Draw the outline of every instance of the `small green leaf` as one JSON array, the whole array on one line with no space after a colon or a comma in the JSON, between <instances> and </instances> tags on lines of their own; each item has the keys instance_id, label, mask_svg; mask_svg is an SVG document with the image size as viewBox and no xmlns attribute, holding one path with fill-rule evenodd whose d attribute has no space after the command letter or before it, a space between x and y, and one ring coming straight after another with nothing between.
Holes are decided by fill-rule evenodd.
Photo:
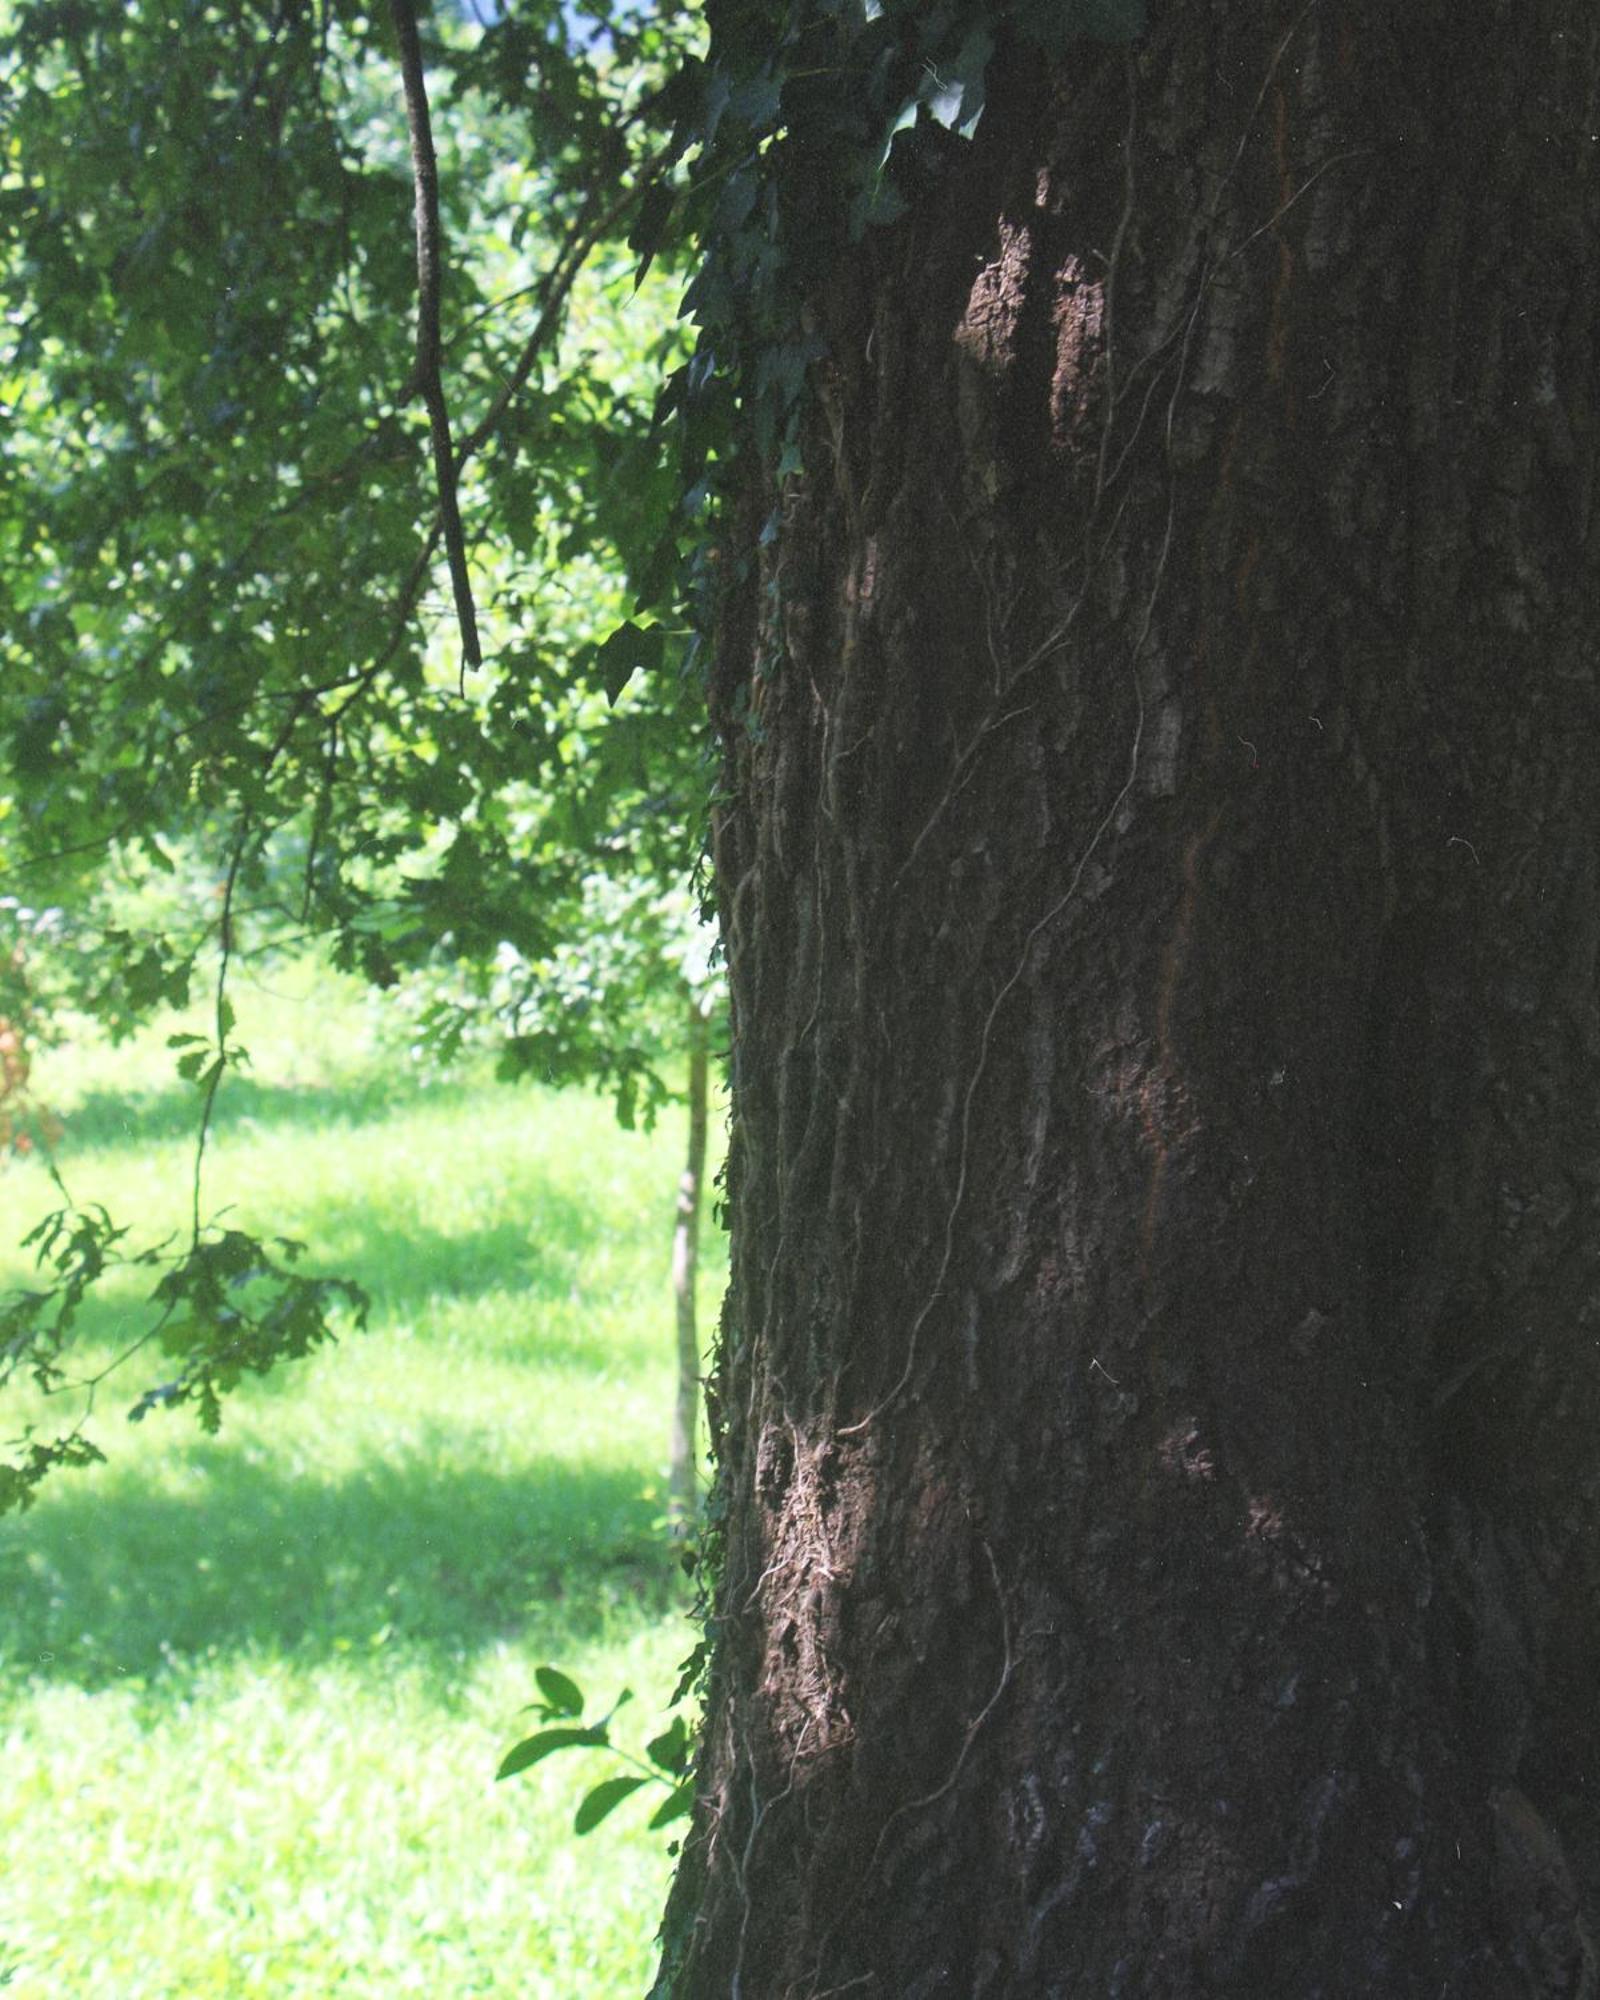
<instances>
[{"instance_id":1,"label":"small green leaf","mask_svg":"<svg viewBox=\"0 0 1600 2000\"><path fill-rule=\"evenodd\" d=\"M677 1787L668 1798L652 1815L648 1823L649 1830L654 1830L688 1814L692 1807L694 1796L694 1784L690 1782Z\"/></svg>"},{"instance_id":2,"label":"small green leaf","mask_svg":"<svg viewBox=\"0 0 1600 2000\"><path fill-rule=\"evenodd\" d=\"M664 649L665 635L661 627L642 627L630 621L619 626L593 652L591 664L610 704L614 705L630 678L637 670L654 671L660 667Z\"/></svg>"},{"instance_id":3,"label":"small green leaf","mask_svg":"<svg viewBox=\"0 0 1600 2000\"><path fill-rule=\"evenodd\" d=\"M680 1677L672 1698L674 1703L682 1701L698 1684L705 1670L710 1651L708 1642L702 1638L694 1647L689 1655L681 1664L679 1669Z\"/></svg>"},{"instance_id":4,"label":"small green leaf","mask_svg":"<svg viewBox=\"0 0 1600 2000\"><path fill-rule=\"evenodd\" d=\"M604 1781L592 1789L580 1803L573 1822L574 1832L580 1835L586 1834L602 1821L618 1804L649 1781L640 1776L625 1776Z\"/></svg>"},{"instance_id":5,"label":"small green leaf","mask_svg":"<svg viewBox=\"0 0 1600 2000\"><path fill-rule=\"evenodd\" d=\"M628 247L635 252L639 260L635 274L635 291L642 282L660 246L675 204L674 190L666 180L658 177L646 187L633 228L628 237Z\"/></svg>"},{"instance_id":6,"label":"small green leaf","mask_svg":"<svg viewBox=\"0 0 1600 2000\"><path fill-rule=\"evenodd\" d=\"M515 1745L502 1761L496 1773L496 1782L515 1775L554 1753L567 1748L603 1747L607 1740L603 1725L585 1727L566 1727L543 1730Z\"/></svg>"},{"instance_id":7,"label":"small green leaf","mask_svg":"<svg viewBox=\"0 0 1600 2000\"><path fill-rule=\"evenodd\" d=\"M584 1695L575 1681L550 1665L541 1665L535 1671L535 1677L544 1700L545 1712L552 1716L580 1716L584 1705Z\"/></svg>"},{"instance_id":8,"label":"small green leaf","mask_svg":"<svg viewBox=\"0 0 1600 2000\"><path fill-rule=\"evenodd\" d=\"M668 1729L647 1744L646 1753L650 1759L664 1770L676 1775L683 1771L687 1761L690 1739L689 1730L682 1715L674 1717Z\"/></svg>"}]
</instances>

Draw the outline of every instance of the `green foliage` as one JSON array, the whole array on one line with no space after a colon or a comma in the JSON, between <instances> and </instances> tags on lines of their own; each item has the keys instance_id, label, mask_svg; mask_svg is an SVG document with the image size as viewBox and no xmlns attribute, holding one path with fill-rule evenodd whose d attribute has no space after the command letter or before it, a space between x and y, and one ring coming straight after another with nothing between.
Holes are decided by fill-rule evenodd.
<instances>
[{"instance_id":1,"label":"green foliage","mask_svg":"<svg viewBox=\"0 0 1600 2000\"><path fill-rule=\"evenodd\" d=\"M519 0L485 29L433 15L427 40L451 256L443 350L491 664L468 691L426 635L439 534L423 414L410 399L413 271L403 117L380 9L183 6L179 21L145 22L114 0L22 8L0 46L12 102L0 217L0 268L20 305L4 384L12 419L0 456L0 713L13 863L60 892L122 847L159 859L172 833L202 831L252 895L337 940L340 961L383 983L436 955L543 949L607 841L625 840L634 871L682 875L695 850L703 789L696 704L680 673L701 582L683 568L736 435L780 467L793 461L795 415L822 347L802 304L842 246L948 181L979 125L993 62L1138 32L1138 0L728 1L707 8L708 50L694 11L665 2L644 13ZM114 983L137 1007L172 995L194 962L193 942L163 936L121 954ZM674 274L691 254L699 265L684 302L700 333L688 362L668 313ZM621 295L664 256L670 270L625 320Z\"/></svg>"},{"instance_id":2,"label":"green foliage","mask_svg":"<svg viewBox=\"0 0 1600 2000\"><path fill-rule=\"evenodd\" d=\"M608 702L614 705L631 678L638 672L659 672L665 652L665 634L661 627L626 622L614 630L601 644L580 655L580 665L589 665L604 689Z\"/></svg>"},{"instance_id":3,"label":"green foliage","mask_svg":"<svg viewBox=\"0 0 1600 2000\"><path fill-rule=\"evenodd\" d=\"M363 10L185 7L181 27L141 22L112 0L24 8L0 48L10 90L0 263L19 312L3 381L11 422L0 455L0 713L10 866L72 908L108 853L140 846L155 859L184 830L236 859L242 888L288 920L335 934L343 960L380 979L441 949L467 953L549 934L547 912L576 879L573 842L541 838L529 801L565 802L580 762L591 831L633 786L673 792L680 868L689 857L681 775L696 757L674 688L678 634L627 620L626 598L655 560L672 512L671 480L650 411L659 359L676 341L664 288L622 323L630 198L612 216L601 201L654 157L663 135L652 85L693 24L668 6L632 26L598 15L609 41L557 6L524 5L480 34L436 20L430 47L452 247L446 346L468 521L494 543L478 553L493 659L466 695L427 636L435 532L424 417L408 400L413 265L403 121L388 43ZM134 1010L174 997L195 950L166 932L138 944L106 936L115 993ZM629 768L593 762L592 687L612 701L643 665L658 669L659 691L628 708Z\"/></svg>"},{"instance_id":4,"label":"green foliage","mask_svg":"<svg viewBox=\"0 0 1600 2000\"><path fill-rule=\"evenodd\" d=\"M151 1296L162 1311L154 1334L162 1352L182 1364L176 1377L144 1392L129 1412L130 1421L140 1421L150 1409L194 1402L204 1430L214 1435L220 1426L220 1398L249 1373L263 1375L280 1360L299 1360L335 1335L330 1307L342 1303L356 1329L366 1326L370 1301L361 1286L345 1278L302 1276L286 1268L303 1254L305 1245L291 1238L276 1238L283 1263L265 1254L261 1241L242 1230L226 1229L193 1244L164 1274Z\"/></svg>"},{"instance_id":5,"label":"green foliage","mask_svg":"<svg viewBox=\"0 0 1600 2000\"><path fill-rule=\"evenodd\" d=\"M736 438L778 479L800 468L798 418L813 367L826 353L806 301L846 247L872 229L899 223L929 196L953 184L982 120L991 65L1057 56L1075 41L1126 43L1144 28L1144 0L863 0L725 0L706 9L712 37L705 57L680 73L676 146L697 156L694 176L674 210L651 211L657 228L635 240L646 257L663 241L688 240L698 266L684 302L700 328L696 353L668 383L662 403L679 414L686 512L718 490Z\"/></svg>"},{"instance_id":6,"label":"green foliage","mask_svg":"<svg viewBox=\"0 0 1600 2000\"><path fill-rule=\"evenodd\" d=\"M21 1248L34 1250L36 1268L49 1267L54 1281L44 1289L19 1289L0 1300L0 1387L18 1370L25 1367L42 1393L49 1393L63 1382L62 1360L86 1293L112 1263L124 1261L118 1248L129 1232L115 1224L103 1206L95 1203L79 1210L70 1205L48 1212L23 1238ZM149 1263L156 1253L146 1252L133 1261ZM58 1176L54 1176L57 1191L63 1191Z\"/></svg>"},{"instance_id":7,"label":"green foliage","mask_svg":"<svg viewBox=\"0 0 1600 2000\"><path fill-rule=\"evenodd\" d=\"M576 1683L553 1667L545 1665L535 1669L535 1678L549 1713L553 1715L579 1715L584 1704L581 1691Z\"/></svg>"},{"instance_id":8,"label":"green foliage","mask_svg":"<svg viewBox=\"0 0 1600 2000\"><path fill-rule=\"evenodd\" d=\"M599 1781L584 1794L574 1814L573 1831L580 1836L592 1831L620 1804L644 1787L665 1787L668 1795L649 1817L650 1830L663 1828L689 1812L694 1789L688 1775L694 1744L693 1731L682 1713L675 1713L667 1727L645 1744L642 1757L617 1745L610 1730L617 1712L632 1700L631 1690L624 1688L608 1711L590 1724L581 1720L587 1699L578 1683L567 1674L545 1664L535 1671L542 1698L531 1707L548 1725L518 1742L503 1758L495 1774L497 1780L518 1776L561 1750L601 1750L635 1768Z\"/></svg>"},{"instance_id":9,"label":"green foliage","mask_svg":"<svg viewBox=\"0 0 1600 2000\"><path fill-rule=\"evenodd\" d=\"M145 23L112 0L0 16L9 123L0 177L0 272L17 307L0 376L9 421L0 446L0 880L29 889L0 912L26 963L5 1020L75 1004L119 1032L187 996L198 971L308 930L330 937L336 962L385 987L459 968L482 992L509 951L524 969L543 964L582 917L594 868L681 881L694 855L699 749L678 670L682 632L629 614L631 594L671 556L671 472L651 411L659 368L678 344L668 275L631 304L631 213L670 123L658 86L698 24L669 4L640 18L531 3L480 31L441 14L425 25L450 247L444 355L491 660L466 689L429 632L439 529L423 412L411 401L413 256L404 115L381 9L183 6ZM204 1225L198 1174L188 1243L161 1279L142 1335L179 1364L138 1406L192 1403L207 1426L237 1379L328 1340L355 1293L296 1276L269 1240ZM667 1095L647 1031L614 1018L555 1036L536 1066L549 1075L596 1077L649 1115ZM177 1075L197 1086L200 1134L245 1060L219 1021L173 1048ZM91 1269L82 1262L15 1308L26 1352L61 1354ZM501 1028L515 1070L538 1029L525 1002Z\"/></svg>"},{"instance_id":10,"label":"green foliage","mask_svg":"<svg viewBox=\"0 0 1600 2000\"><path fill-rule=\"evenodd\" d=\"M49 1472L61 1467L85 1467L104 1462L104 1454L90 1441L76 1431L42 1444L34 1440L30 1426L14 1444L21 1447L21 1456L15 1463L0 1466L0 1514L23 1510L33 1503L36 1489Z\"/></svg>"},{"instance_id":11,"label":"green foliage","mask_svg":"<svg viewBox=\"0 0 1600 2000\"><path fill-rule=\"evenodd\" d=\"M190 1234L175 1251L170 1238L134 1251L126 1247L130 1233L101 1203L74 1204L53 1161L46 1170L64 1205L47 1213L21 1241L49 1282L0 1294L0 1390L23 1370L44 1398L78 1392L87 1411L101 1382L148 1343L179 1364L175 1375L145 1390L128 1414L137 1423L156 1407L195 1406L203 1431L214 1434L221 1425L221 1398L248 1374L263 1375L280 1361L300 1359L334 1337L340 1317L359 1328L366 1324L369 1300L360 1285L343 1277L302 1275L291 1268L305 1250L298 1240L279 1236L270 1246L242 1229L202 1228L196 1204ZM161 1271L147 1298L153 1315L144 1331L102 1363L69 1373L69 1354L87 1296L112 1272ZM98 1464L104 1455L81 1435L81 1420L65 1433L42 1445L28 1428L14 1444L22 1455L0 1469L0 1514L29 1505L43 1476L58 1467ZM190 1032L170 1035L166 1045L180 1048L178 1076L214 1095L234 1021L231 1003L219 996L216 1021L219 1043Z\"/></svg>"}]
</instances>

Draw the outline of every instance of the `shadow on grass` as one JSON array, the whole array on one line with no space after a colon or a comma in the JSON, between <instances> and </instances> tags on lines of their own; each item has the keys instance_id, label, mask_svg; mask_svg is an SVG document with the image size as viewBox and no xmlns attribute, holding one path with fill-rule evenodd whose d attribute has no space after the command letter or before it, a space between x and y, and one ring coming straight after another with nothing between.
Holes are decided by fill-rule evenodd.
<instances>
[{"instance_id":1,"label":"shadow on grass","mask_svg":"<svg viewBox=\"0 0 1600 2000\"><path fill-rule=\"evenodd\" d=\"M324 1083L294 1086L261 1084L245 1073L231 1074L218 1096L213 1123L218 1132L245 1126L368 1124L424 1103L454 1105L482 1087L481 1080L464 1076L428 1079L399 1066ZM193 1085L176 1081L169 1087L132 1093L93 1091L63 1117L62 1156L69 1161L72 1151L195 1137L201 1098Z\"/></svg>"},{"instance_id":2,"label":"shadow on grass","mask_svg":"<svg viewBox=\"0 0 1600 2000\"><path fill-rule=\"evenodd\" d=\"M321 1202L313 1218L295 1218L290 1196L279 1215L242 1219L230 1208L212 1218L220 1225L260 1229L265 1235L315 1232L318 1252L296 1267L306 1274L350 1277L367 1289L381 1315L409 1317L430 1299L466 1300L510 1290L534 1305L572 1296L592 1251L615 1230L592 1204L570 1195L554 1176L539 1175L527 1192L525 1211L515 1219L477 1228L456 1223L442 1229L411 1215L384 1221L368 1197ZM384 1134L383 1123L424 1103L440 1109L470 1101L483 1085L455 1078L443 1084L390 1083L380 1076L373 1082L306 1089L264 1088L245 1078L230 1082L219 1101L218 1132L244 1138L250 1125L327 1127L331 1143L347 1142L380 1151L396 1142ZM89 1147L174 1137L194 1138L198 1105L194 1090L186 1087L130 1099L104 1093L90 1099L71 1118L63 1160L71 1184L70 1140ZM85 1347L122 1345L159 1275L136 1270L116 1275L88 1294L78 1323ZM24 1220L31 1225L53 1204L42 1194ZM25 1286L37 1281L25 1270L16 1280Z\"/></svg>"},{"instance_id":3,"label":"shadow on grass","mask_svg":"<svg viewBox=\"0 0 1600 2000\"><path fill-rule=\"evenodd\" d=\"M530 1328L539 1306L568 1301L582 1293L592 1255L609 1233L601 1212L544 1181L530 1196L524 1218L473 1228L439 1228L413 1219L385 1223L361 1200L324 1205L316 1217L321 1254L306 1256L291 1267L300 1275L351 1278L371 1296L374 1322L423 1320L427 1307L510 1293L528 1311ZM78 1372L89 1372L102 1359L119 1350L157 1315L150 1297L162 1274L158 1268L140 1267L112 1273L85 1295L77 1320ZM18 1275L23 1287L41 1282L31 1270ZM153 1349L142 1366L161 1368ZM239 1221L231 1212L220 1219L228 1227ZM269 1248L278 1231L266 1226ZM293 1230L280 1216L279 1228Z\"/></svg>"},{"instance_id":4,"label":"shadow on grass","mask_svg":"<svg viewBox=\"0 0 1600 2000\"><path fill-rule=\"evenodd\" d=\"M316 1660L371 1654L389 1644L447 1669L497 1641L525 1632L548 1632L555 1650L622 1622L644 1624L681 1605L681 1579L668 1547L652 1530L652 1510L631 1470L557 1467L510 1475L440 1464L421 1455L371 1466L335 1482L296 1477L218 1448L197 1446L187 1463L204 1477L194 1493L153 1492L126 1478L103 1477L51 1493L33 1512L0 1527L0 1659L8 1676L98 1689L130 1676L184 1678L194 1669L238 1653Z\"/></svg>"},{"instance_id":5,"label":"shadow on grass","mask_svg":"<svg viewBox=\"0 0 1600 2000\"><path fill-rule=\"evenodd\" d=\"M531 1308L568 1297L580 1286L587 1254L602 1236L599 1219L582 1206L550 1190L541 1190L524 1223L499 1223L475 1230L442 1231L420 1224L389 1225L376 1221L368 1210L328 1211L320 1223L332 1251L297 1268L353 1277L371 1294L376 1317L410 1318L426 1302L470 1300L509 1291Z\"/></svg>"}]
</instances>

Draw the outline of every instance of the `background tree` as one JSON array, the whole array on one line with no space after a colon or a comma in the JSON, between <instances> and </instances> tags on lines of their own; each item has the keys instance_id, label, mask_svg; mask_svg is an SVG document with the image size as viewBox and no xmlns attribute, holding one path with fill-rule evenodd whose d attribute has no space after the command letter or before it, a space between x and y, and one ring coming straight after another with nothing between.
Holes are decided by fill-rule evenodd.
<instances>
[{"instance_id":1,"label":"background tree","mask_svg":"<svg viewBox=\"0 0 1600 2000\"><path fill-rule=\"evenodd\" d=\"M399 1003L415 1011L417 1054L448 1063L470 1037L497 1045L500 1076L593 1085L612 1093L621 1123L651 1126L666 1104L682 1101L686 1115L685 1157L677 1189L671 1265L677 1377L669 1436L667 1516L674 1537L688 1539L698 1523L701 1346L697 1317L697 1275L705 1202L712 1068L725 1040L726 993L717 953L717 934L687 882L667 886L670 865L664 855L652 871L625 837L602 843L575 901L548 912L557 942L545 957L531 964L504 945L490 962L443 955L407 981ZM681 865L687 847L680 837L670 848Z\"/></svg>"},{"instance_id":2,"label":"background tree","mask_svg":"<svg viewBox=\"0 0 1600 2000\"><path fill-rule=\"evenodd\" d=\"M665 63L693 26L666 8L630 25L608 11L525 10L478 33L444 18L426 24L424 84L452 115L435 119L444 229L466 248L444 275L439 359L454 397L452 473L468 523L495 514L495 548L474 539L471 579L491 657L469 685L431 635L446 563L433 409L416 371L412 179L392 20L357 8L260 7L226 20L194 7L156 33L116 6L13 9L4 54L12 103L4 249L11 314L8 433L0 468L6 681L5 871L14 907L53 911L52 989L121 1028L215 977L212 1033L190 1037L175 1059L201 1089L201 1126L237 1052L225 982L237 954L310 933L381 986L442 959L496 979L509 1010L506 1066L596 1076L648 1112L665 1094L656 1024L546 1004L539 1033L524 1019L602 876L662 897L693 860L702 749L679 676L680 632L626 617L632 598L675 562L674 491L650 414L661 366L679 347L668 286L635 301L625 337L616 307L642 273L625 240L662 151ZM159 1393L213 1411L241 1353L234 1313L252 1293L250 1366L324 1338L330 1292L292 1278L235 1236L226 1285L156 1306L162 1345L184 1328L180 1367ZM59 1388L77 1292L128 1250L115 1222L67 1203L49 1239L65 1262L7 1317L4 1366ZM4 1489L14 1501L77 1439L27 1445ZM198 1180L183 1270L209 1271L217 1243ZM295 1300L293 1345L274 1339L277 1297ZM150 895L146 877L164 870L175 893ZM515 471L537 434L537 471Z\"/></svg>"}]
</instances>

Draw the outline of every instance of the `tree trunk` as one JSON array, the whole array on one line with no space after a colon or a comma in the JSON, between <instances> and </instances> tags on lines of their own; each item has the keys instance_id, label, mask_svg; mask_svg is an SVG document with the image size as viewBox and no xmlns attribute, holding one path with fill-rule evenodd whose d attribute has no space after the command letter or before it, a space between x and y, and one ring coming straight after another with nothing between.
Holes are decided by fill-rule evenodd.
<instances>
[{"instance_id":1,"label":"tree trunk","mask_svg":"<svg viewBox=\"0 0 1600 2000\"><path fill-rule=\"evenodd\" d=\"M728 768L717 850L733 996L732 1278L713 1390L724 1524L699 1805L668 1914L660 1992L701 1999L1396 1995L1441 2000L1591 1994L1600 1761L1600 1017L1600 781L1595 511L1600 24L1577 0L1351 5L1167 6L1134 53L1089 50L1058 68L997 58L983 125L943 195L854 249L813 301L828 346L805 461L748 583L727 598L714 691Z\"/></svg>"},{"instance_id":2,"label":"tree trunk","mask_svg":"<svg viewBox=\"0 0 1600 2000\"><path fill-rule=\"evenodd\" d=\"M708 1020L698 997L690 993L686 996L687 1088L688 1125L685 1169L679 1183L672 1265L675 1306L677 1371L670 1451L668 1521L673 1538L683 1540L693 1533L697 1517L698 1487L696 1431L700 1396L700 1360L696 1313L696 1289L699 1236L707 1142L709 1043Z\"/></svg>"}]
</instances>

